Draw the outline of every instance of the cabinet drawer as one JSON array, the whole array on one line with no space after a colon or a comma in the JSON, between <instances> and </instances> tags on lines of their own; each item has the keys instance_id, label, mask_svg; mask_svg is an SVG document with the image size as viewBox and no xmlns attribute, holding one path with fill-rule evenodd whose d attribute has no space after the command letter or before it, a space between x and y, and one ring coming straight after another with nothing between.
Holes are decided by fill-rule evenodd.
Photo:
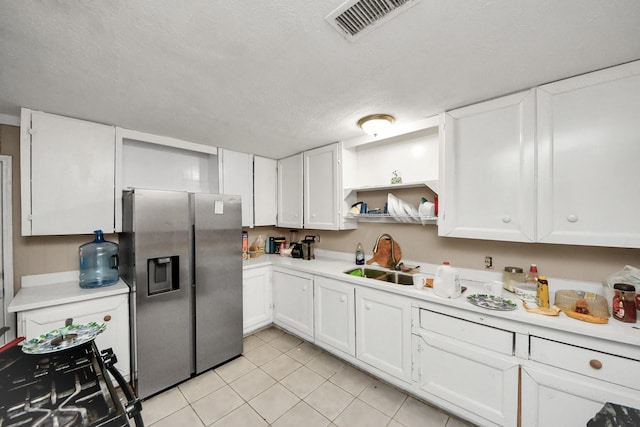
<instances>
[{"instance_id":1,"label":"cabinet drawer","mask_svg":"<svg viewBox=\"0 0 640 427\"><path fill-rule=\"evenodd\" d=\"M640 387L640 361L634 360L597 351L532 336L530 340L530 356L531 360L609 382L636 389Z\"/></svg>"},{"instance_id":2,"label":"cabinet drawer","mask_svg":"<svg viewBox=\"0 0 640 427\"><path fill-rule=\"evenodd\" d=\"M514 333L509 331L483 325L457 318L423 309L420 309L420 327L458 340L507 355L512 355L514 347Z\"/></svg>"}]
</instances>

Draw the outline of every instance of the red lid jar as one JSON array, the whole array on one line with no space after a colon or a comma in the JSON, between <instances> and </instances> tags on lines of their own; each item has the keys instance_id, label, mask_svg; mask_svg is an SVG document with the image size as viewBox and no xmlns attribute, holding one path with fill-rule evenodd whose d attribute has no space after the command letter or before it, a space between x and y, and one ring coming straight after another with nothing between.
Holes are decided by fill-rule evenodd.
<instances>
[{"instance_id":1,"label":"red lid jar","mask_svg":"<svg viewBox=\"0 0 640 427\"><path fill-rule=\"evenodd\" d=\"M613 285L614 293L612 310L614 318L620 321L631 323L635 323L637 318L636 309L636 301L635 286L628 284L617 283Z\"/></svg>"}]
</instances>

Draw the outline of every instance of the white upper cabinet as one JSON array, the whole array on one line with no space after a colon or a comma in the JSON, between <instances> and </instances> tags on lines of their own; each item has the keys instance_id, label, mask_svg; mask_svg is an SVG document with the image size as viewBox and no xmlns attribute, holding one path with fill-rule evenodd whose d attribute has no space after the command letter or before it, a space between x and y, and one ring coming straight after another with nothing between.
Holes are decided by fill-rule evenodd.
<instances>
[{"instance_id":1,"label":"white upper cabinet","mask_svg":"<svg viewBox=\"0 0 640 427\"><path fill-rule=\"evenodd\" d=\"M583 245L640 248L640 222L636 219L640 206L640 169L637 165L640 154L640 61L623 65L548 84L529 91L496 99L445 113L441 144L441 186L439 235L496 240Z\"/></svg>"},{"instance_id":2,"label":"white upper cabinet","mask_svg":"<svg viewBox=\"0 0 640 427\"><path fill-rule=\"evenodd\" d=\"M299 154L278 160L277 183L278 193L277 225L280 227L287 227L302 228L303 224L303 154Z\"/></svg>"},{"instance_id":3,"label":"white upper cabinet","mask_svg":"<svg viewBox=\"0 0 640 427\"><path fill-rule=\"evenodd\" d=\"M242 203L242 227L253 227L253 168L253 155L224 149L218 149L219 171L219 189L221 194L241 195Z\"/></svg>"},{"instance_id":4,"label":"white upper cabinet","mask_svg":"<svg viewBox=\"0 0 640 427\"><path fill-rule=\"evenodd\" d=\"M122 145L122 188L142 188L203 193L217 193L219 189L218 165L217 148L175 139L116 127L116 141Z\"/></svg>"},{"instance_id":5,"label":"white upper cabinet","mask_svg":"<svg viewBox=\"0 0 640 427\"><path fill-rule=\"evenodd\" d=\"M441 171L439 207L439 222L438 235L443 236L526 242L532 242L535 237L535 166L534 162L535 134L535 92L530 90L444 113L440 132L441 138L440 151Z\"/></svg>"},{"instance_id":6,"label":"white upper cabinet","mask_svg":"<svg viewBox=\"0 0 640 427\"><path fill-rule=\"evenodd\" d=\"M637 215L640 210L640 91L640 62L635 62L538 87L537 91L538 185L538 242L640 248L640 222Z\"/></svg>"},{"instance_id":7,"label":"white upper cabinet","mask_svg":"<svg viewBox=\"0 0 640 427\"><path fill-rule=\"evenodd\" d=\"M336 230L340 229L341 217L341 176L338 155L338 143L328 145L304 152L303 156L304 162L304 227L314 229Z\"/></svg>"},{"instance_id":8,"label":"white upper cabinet","mask_svg":"<svg viewBox=\"0 0 640 427\"><path fill-rule=\"evenodd\" d=\"M120 196L116 158L116 140L114 127L23 109L21 116L21 185L22 207L22 235L48 235L91 234L93 230L100 229L107 233L120 231L121 225L119 221Z\"/></svg>"},{"instance_id":9,"label":"white upper cabinet","mask_svg":"<svg viewBox=\"0 0 640 427\"><path fill-rule=\"evenodd\" d=\"M255 226L271 226L276 225L277 215L277 160L256 156L254 156L254 222Z\"/></svg>"}]
</instances>

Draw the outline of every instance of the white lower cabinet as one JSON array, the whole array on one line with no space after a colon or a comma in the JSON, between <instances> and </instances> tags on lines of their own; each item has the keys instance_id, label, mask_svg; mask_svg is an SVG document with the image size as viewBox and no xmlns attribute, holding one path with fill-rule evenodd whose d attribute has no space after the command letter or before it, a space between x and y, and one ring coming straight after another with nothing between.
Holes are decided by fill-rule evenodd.
<instances>
[{"instance_id":1,"label":"white lower cabinet","mask_svg":"<svg viewBox=\"0 0 640 427\"><path fill-rule=\"evenodd\" d=\"M104 332L96 337L95 342L99 350L103 350L107 348L112 348L118 360L115 366L128 381L130 370L130 351L128 294L117 295L79 302L58 305L31 310L17 312L18 330L18 336L23 336L29 339L34 338L58 328L64 327L67 319L72 319L72 324L85 324L91 322L106 323L107 327Z\"/></svg>"},{"instance_id":2,"label":"white lower cabinet","mask_svg":"<svg viewBox=\"0 0 640 427\"><path fill-rule=\"evenodd\" d=\"M621 387L602 381L594 381L580 375L573 374L563 370L540 366L536 367L528 366L522 368L521 382L522 406L521 427L543 427L547 426L584 427L603 407L606 402L611 402L640 409L640 393L636 390Z\"/></svg>"},{"instance_id":3,"label":"white lower cabinet","mask_svg":"<svg viewBox=\"0 0 640 427\"><path fill-rule=\"evenodd\" d=\"M640 382L640 361L595 350L533 336L530 339L530 360L522 369L521 382L522 410L521 427L539 427L555 425L566 427L583 426L598 413L606 402L610 402L635 408L640 408L640 391L637 386Z\"/></svg>"},{"instance_id":4,"label":"white lower cabinet","mask_svg":"<svg viewBox=\"0 0 640 427\"><path fill-rule=\"evenodd\" d=\"M518 410L518 389L519 361L513 355L513 333L508 331L478 324L427 310L420 310L420 328L414 328L413 341L413 378L424 397L451 412L468 418L481 425L496 426L517 426Z\"/></svg>"},{"instance_id":5,"label":"white lower cabinet","mask_svg":"<svg viewBox=\"0 0 640 427\"><path fill-rule=\"evenodd\" d=\"M358 287L356 291L356 357L366 363L397 378L407 381L411 381L411 302L410 298L381 291Z\"/></svg>"},{"instance_id":6,"label":"white lower cabinet","mask_svg":"<svg viewBox=\"0 0 640 427\"><path fill-rule=\"evenodd\" d=\"M246 269L243 272L243 332L245 335L272 323L272 300L271 277L271 268L267 266L258 268Z\"/></svg>"},{"instance_id":7,"label":"white lower cabinet","mask_svg":"<svg viewBox=\"0 0 640 427\"><path fill-rule=\"evenodd\" d=\"M327 346L354 357L356 352L355 335L355 286L341 281L315 276L314 281L314 317L315 343L321 346Z\"/></svg>"},{"instance_id":8,"label":"white lower cabinet","mask_svg":"<svg viewBox=\"0 0 640 427\"><path fill-rule=\"evenodd\" d=\"M272 274L273 298L273 318L274 324L299 336L313 342L313 276L293 270L279 269L281 268L275 267Z\"/></svg>"}]
</instances>

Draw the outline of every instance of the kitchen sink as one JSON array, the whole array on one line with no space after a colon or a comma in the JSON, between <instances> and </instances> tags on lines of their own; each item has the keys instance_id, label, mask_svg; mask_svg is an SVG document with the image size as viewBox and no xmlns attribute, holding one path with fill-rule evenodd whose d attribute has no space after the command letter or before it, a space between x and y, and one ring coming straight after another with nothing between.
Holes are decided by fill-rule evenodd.
<instances>
[{"instance_id":1,"label":"kitchen sink","mask_svg":"<svg viewBox=\"0 0 640 427\"><path fill-rule=\"evenodd\" d=\"M368 268L354 268L356 269L349 270L344 273L359 277L364 277L368 278L377 279L384 275L388 274L388 272L383 270L374 269Z\"/></svg>"},{"instance_id":2,"label":"kitchen sink","mask_svg":"<svg viewBox=\"0 0 640 427\"><path fill-rule=\"evenodd\" d=\"M359 277L363 277L400 285L413 285L413 279L411 274L367 268L356 268L344 272L347 274Z\"/></svg>"},{"instance_id":3,"label":"kitchen sink","mask_svg":"<svg viewBox=\"0 0 640 427\"><path fill-rule=\"evenodd\" d=\"M396 284L401 285L413 285L413 278L411 274L408 274L396 272L390 272L385 275L378 278L378 280L382 280L387 282Z\"/></svg>"}]
</instances>

